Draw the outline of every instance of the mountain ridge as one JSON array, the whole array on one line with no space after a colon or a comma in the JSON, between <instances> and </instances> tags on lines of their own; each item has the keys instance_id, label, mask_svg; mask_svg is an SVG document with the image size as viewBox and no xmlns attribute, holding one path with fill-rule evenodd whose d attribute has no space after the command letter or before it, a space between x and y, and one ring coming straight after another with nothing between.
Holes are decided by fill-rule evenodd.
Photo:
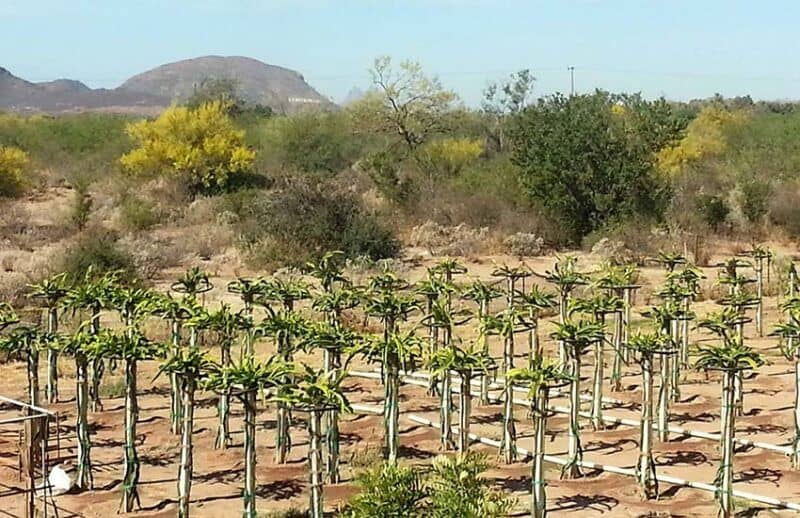
<instances>
[{"instance_id":1,"label":"mountain ridge","mask_svg":"<svg viewBox=\"0 0 800 518\"><path fill-rule=\"evenodd\" d=\"M166 63L132 76L114 89L99 88L93 89L74 78L35 83L16 76L0 65L0 109L16 112L35 112L56 113L90 111L105 111L135 113L152 115L173 104L185 101L205 78L230 79L237 83L238 94L249 103L265 105L280 113L289 113L310 109L330 109L335 105L308 84L301 73L288 68L268 64L256 59L243 56L220 56L210 55Z\"/></svg>"}]
</instances>

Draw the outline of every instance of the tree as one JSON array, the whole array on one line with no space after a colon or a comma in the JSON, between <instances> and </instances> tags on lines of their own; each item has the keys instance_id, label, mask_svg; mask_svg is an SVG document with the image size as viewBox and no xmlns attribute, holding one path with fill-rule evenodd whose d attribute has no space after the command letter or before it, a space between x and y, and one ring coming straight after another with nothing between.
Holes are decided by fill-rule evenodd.
<instances>
[{"instance_id":1,"label":"tree","mask_svg":"<svg viewBox=\"0 0 800 518\"><path fill-rule=\"evenodd\" d=\"M183 414L180 461L178 475L178 517L185 518L189 517L189 507L193 468L193 444L192 440L194 416L194 398L197 387L203 384L206 376L217 368L207 355L196 348L175 350L161 365L158 374L164 373L176 375L179 379L182 402Z\"/></svg>"},{"instance_id":2,"label":"tree","mask_svg":"<svg viewBox=\"0 0 800 518\"><path fill-rule=\"evenodd\" d=\"M205 385L208 389L220 391L229 391L241 400L244 406L244 442L245 468L243 497L244 503L243 518L257 518L255 495L256 485L255 471L256 467L256 393L268 390L275 389L282 385L294 369L277 355L271 357L265 362L257 361L251 357L245 357L239 361L210 373Z\"/></svg>"},{"instance_id":3,"label":"tree","mask_svg":"<svg viewBox=\"0 0 800 518\"><path fill-rule=\"evenodd\" d=\"M382 133L399 136L399 142L409 153L425 142L434 133L441 130L445 113L450 110L457 97L452 91L444 89L438 79L426 76L418 62L402 61L397 69L393 67L391 58L387 56L376 58L370 71L373 88L365 97L348 108L357 127L368 133Z\"/></svg>"},{"instance_id":4,"label":"tree","mask_svg":"<svg viewBox=\"0 0 800 518\"><path fill-rule=\"evenodd\" d=\"M539 204L563 222L573 241L577 241L588 233L614 221L632 216L659 217L665 206L667 186L654 169L654 153L677 136L681 127L676 123L668 105L662 100L650 103L637 98L621 97L598 91L593 94L568 96L557 94L540 99L538 103L523 110L512 125L510 132L513 151L513 161L520 169L520 180L530 200Z\"/></svg>"},{"instance_id":5,"label":"tree","mask_svg":"<svg viewBox=\"0 0 800 518\"><path fill-rule=\"evenodd\" d=\"M123 169L132 175L149 177L164 176L177 179L193 193L214 191L224 188L239 175L248 171L252 165L256 154L244 144L244 132L236 129L233 122L227 115L225 106L218 100L193 109L185 107L172 107L167 109L154 121L145 120L130 124L127 128L127 133L138 147L119 158Z\"/></svg>"},{"instance_id":6,"label":"tree","mask_svg":"<svg viewBox=\"0 0 800 518\"><path fill-rule=\"evenodd\" d=\"M199 84L194 85L192 94L186 101L186 106L192 110L196 110L206 104L214 102L219 102L227 114L231 116L236 116L241 114L244 109L245 102L240 96L238 90L238 83L235 79L207 77L201 80Z\"/></svg>"},{"instance_id":7,"label":"tree","mask_svg":"<svg viewBox=\"0 0 800 518\"><path fill-rule=\"evenodd\" d=\"M285 164L291 168L307 173L319 173L334 175L350 167L359 156L361 145L352 134L349 120L346 115L340 112L329 113L317 112L308 112L272 119L270 127L274 136L273 144Z\"/></svg>"},{"instance_id":8,"label":"tree","mask_svg":"<svg viewBox=\"0 0 800 518\"><path fill-rule=\"evenodd\" d=\"M549 394L551 389L563 385L572 381L573 377L565 372L557 363L546 361L541 357L526 368L512 370L507 374L506 383L512 385L519 383L525 383L528 388L528 395L531 400L531 412L534 422L534 444L531 483L532 506L530 515L534 518L543 518L546 514L546 502L544 470L545 440L547 418L550 413L549 404Z\"/></svg>"},{"instance_id":9,"label":"tree","mask_svg":"<svg viewBox=\"0 0 800 518\"><path fill-rule=\"evenodd\" d=\"M25 151L15 147L0 146L0 198L5 197L12 197L20 195L22 192L26 181L26 177L30 170L30 163L28 155Z\"/></svg>"},{"instance_id":10,"label":"tree","mask_svg":"<svg viewBox=\"0 0 800 518\"><path fill-rule=\"evenodd\" d=\"M64 272L45 279L35 284L29 285L30 296L43 300L46 314L47 332L54 337L58 331L58 313L61 302L68 293L67 277ZM52 347L48 349L47 364L47 372L46 397L48 402L53 403L58 402L58 347Z\"/></svg>"},{"instance_id":11,"label":"tree","mask_svg":"<svg viewBox=\"0 0 800 518\"><path fill-rule=\"evenodd\" d=\"M351 410L349 402L343 392L341 384L347 373L331 371L317 370L305 365L292 378L292 383L283 385L278 392L278 400L296 410L309 413L308 427L309 441L309 448L308 457L311 476L310 507L309 516L313 518L323 518L323 491L322 442L321 423L323 414L332 410L339 412L347 412Z\"/></svg>"},{"instance_id":12,"label":"tree","mask_svg":"<svg viewBox=\"0 0 800 518\"><path fill-rule=\"evenodd\" d=\"M138 361L154 359L162 356L165 349L161 344L148 340L133 327L120 332L103 331L93 340L91 355L100 356L106 359L123 361L125 366L125 411L124 426L125 430L124 455L124 471L122 485L122 499L120 505L122 511L128 513L132 511L135 505L141 506L138 490L138 484L140 472L140 463L136 448L137 435L136 427L139 416L139 408L137 396L138 368Z\"/></svg>"},{"instance_id":13,"label":"tree","mask_svg":"<svg viewBox=\"0 0 800 518\"><path fill-rule=\"evenodd\" d=\"M716 495L719 501L719 515L724 518L733 518L734 514L733 483L733 464L735 425L735 414L732 410L735 398L734 383L737 372L755 369L764 363L760 354L745 345L739 337L723 333L721 345L701 346L698 353L698 358L695 365L698 369L722 371L721 422L721 458L715 484L718 488Z\"/></svg>"},{"instance_id":14,"label":"tree","mask_svg":"<svg viewBox=\"0 0 800 518\"><path fill-rule=\"evenodd\" d=\"M506 128L509 116L514 116L520 113L527 106L533 91L536 79L529 69L523 69L509 75L506 81L502 83L492 83L484 90L481 106L482 111L488 115L491 121L491 126L488 133L489 138L498 152L503 152L506 146Z\"/></svg>"},{"instance_id":15,"label":"tree","mask_svg":"<svg viewBox=\"0 0 800 518\"><path fill-rule=\"evenodd\" d=\"M579 422L580 402L580 380L581 358L594 343L604 338L604 326L596 322L585 320L572 321L568 320L563 323L559 323L551 336L564 344L567 353L568 367L567 371L571 377L570 388L569 438L567 463L563 467L561 472L562 478L572 479L582 476L580 465L583 459L583 452L580 439L580 426Z\"/></svg>"}]
</instances>

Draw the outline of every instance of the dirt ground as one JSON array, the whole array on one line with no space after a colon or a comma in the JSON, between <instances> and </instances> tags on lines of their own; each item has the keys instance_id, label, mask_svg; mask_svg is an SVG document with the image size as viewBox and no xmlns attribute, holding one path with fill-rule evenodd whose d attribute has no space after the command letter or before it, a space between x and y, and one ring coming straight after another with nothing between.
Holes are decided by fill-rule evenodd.
<instances>
[{"instance_id":1,"label":"dirt ground","mask_svg":"<svg viewBox=\"0 0 800 518\"><path fill-rule=\"evenodd\" d=\"M583 479L559 481L557 465L547 472L548 510L551 516L715 516L713 493L663 484L659 501L641 501L634 478L588 469ZM169 432L169 400L167 378L153 379L158 366L152 361L141 365L140 383L139 454L142 462L140 491L142 507L137 516L173 516L176 511L176 487L179 438ZM192 506L195 516L235 517L241 514L243 459L240 406L233 406L234 447L215 451L216 414L214 394L200 393L196 415ZM792 411L795 394L793 366L780 355L775 338L756 338L753 324L746 329L749 344L763 352L770 363L745 379L745 415L737 419L736 436L779 445L789 445L793 434ZM105 377L105 411L90 414L95 490L55 497L59 516L110 516L118 510L122 472L123 406L120 389L122 372ZM305 416L295 415L292 432L293 449L286 465L274 465L274 408L267 406L260 412L257 439L257 505L262 514L306 507L308 495ZM786 455L759 448L738 446L735 457L735 489L800 503L800 472L793 470ZM343 483L325 486L326 509L333 510L355 492L353 474L379 461L383 427L381 416L356 413L342 418ZM437 400L427 396L424 388L405 384L401 390L401 461L423 466L439 453L438 430L410 421L411 414L437 421ZM719 460L716 441L671 434L669 442L654 444L658 473L713 484ZM670 423L696 431L719 432L720 390L719 378L692 371L685 373L681 401L672 406ZM638 450L638 429L630 426L611 426L596 432L584 418L582 432L585 460L632 469ZM17 473L17 427L0 427L0 516L22 516L23 500ZM516 515L525 516L529 507L530 463L524 460L504 466L492 447L475 444L497 462L488 474L494 486L517 498ZM51 464L74 460L74 374L70 359L61 359L63 401L49 408L60 413L60 451L53 445L50 452ZM605 407L605 416L639 419L640 373L636 364L625 367L624 391L611 394L607 381L604 394L622 401ZM473 406L472 433L499 440L502 408L500 404L483 407ZM383 392L377 380L352 378L347 381L347 394L352 403L380 406ZM22 363L0 365L0 394L21 399L25 398L25 371ZM567 447L567 415L557 414L548 421L547 454L564 457ZM223 288L238 272L224 265L216 268L215 290L206 295L206 304L212 307L220 300L239 302ZM651 302L650 291L664 279L659 267L643 268L644 287L637 296L634 317ZM464 260L470 275L488 279L494 264L517 264L515 257L488 257L477 260ZM745 516L787 516L795 514L739 499L736 508ZM525 407L516 407L519 447L532 448L531 426ZM766 331L779 319L776 296L766 299ZM401 274L410 280L421 278L429 259L408 266ZM537 272L552 267L554 256L526 261ZM583 373L583 393L588 394L592 360L587 356ZM708 267L703 293L711 292L717 270ZM713 300L699 301L694 308L701 314L716 308ZM597 259L581 254L579 266L590 271ZM523 342L516 351L518 365L525 363L526 346ZM456 333L466 339L476 336L469 324ZM266 341L257 346L259 354L268 355L274 346ZM495 338L490 345L494 356L501 356L502 344ZM710 339L708 334L692 331L692 342ZM159 288L164 289L175 272L165 272ZM568 399L556 395L551 404L568 406ZM540 334L546 338L553 325L549 318ZM356 360L351 370L373 370ZM152 323L147 330L164 332L162 324ZM108 315L103 325L113 325L117 317ZM545 347L552 355L555 345L547 338ZM610 374L611 354L606 355L606 375Z\"/></svg>"}]
</instances>

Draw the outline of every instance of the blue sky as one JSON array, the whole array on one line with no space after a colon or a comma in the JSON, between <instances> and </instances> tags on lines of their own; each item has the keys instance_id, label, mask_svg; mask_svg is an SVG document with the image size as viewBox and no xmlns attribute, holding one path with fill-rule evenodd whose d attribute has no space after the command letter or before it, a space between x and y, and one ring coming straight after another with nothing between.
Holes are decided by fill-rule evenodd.
<instances>
[{"instance_id":1,"label":"blue sky","mask_svg":"<svg viewBox=\"0 0 800 518\"><path fill-rule=\"evenodd\" d=\"M679 0L553 0L547 1L465 0L0 0L0 64L18 76L37 81L67 77L81 80L93 87L114 87L131 75L169 61L209 54L249 56L300 71L319 91L340 101L353 86L367 87L369 63L378 55L415 59L469 104L476 105L487 83L522 68L531 68L538 79L537 94L569 90L568 66L575 66L576 91L590 91L595 87L679 99L706 97L716 92L731 96L749 94L758 99L800 99L800 59L798 51L800 8L799 1Z\"/></svg>"}]
</instances>

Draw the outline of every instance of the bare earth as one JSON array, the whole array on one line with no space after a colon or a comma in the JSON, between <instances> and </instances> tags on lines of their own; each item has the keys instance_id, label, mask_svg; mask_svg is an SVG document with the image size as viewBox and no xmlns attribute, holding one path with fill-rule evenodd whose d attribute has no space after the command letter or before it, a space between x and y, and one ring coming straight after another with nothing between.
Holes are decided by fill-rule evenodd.
<instances>
[{"instance_id":1,"label":"bare earth","mask_svg":"<svg viewBox=\"0 0 800 518\"><path fill-rule=\"evenodd\" d=\"M588 470L584 478L561 482L557 465L548 472L548 510L552 516L715 516L713 493L663 484L659 501L642 501L632 477ZM168 379L154 377L158 366L152 362L140 366L139 453L142 461L139 516L173 516L176 511L176 483L179 439L169 432ZM233 406L234 446L226 450L213 450L216 427L215 395L200 393L195 425L193 509L196 516L240 517L243 462L240 406ZM791 442L794 377L792 365L780 355L775 338L756 338L753 325L747 328L748 343L764 353L770 362L745 381L745 415L737 419L736 436L784 446ZM105 397L105 411L91 414L95 490L56 497L60 516L112 516L118 509L122 471L123 408L121 397ZM305 415L294 416L291 454L286 465L274 465L274 408L266 406L260 414L257 441L258 509L263 512L305 508L308 496ZM738 446L735 458L735 489L800 503L800 472L794 471L787 456L758 448ZM382 441L382 417L355 413L342 419L343 484L325 486L326 508L332 511L354 493L353 474L377 462ZM410 413L436 421L438 401L426 395L424 388L406 385L401 389L401 462L424 465L439 453L438 430L409 421ZM712 484L719 461L716 441L672 435L669 442L654 444L659 473ZM720 390L719 377L691 371L685 374L681 402L672 406L671 424L695 430L718 433ZM632 469L638 450L638 429L628 426L611 426L595 433L585 419L582 435L586 460ZM16 471L18 427L0 427L0 516L22 516L24 501ZM74 370L69 359L62 359L61 402L51 407L61 415L60 451L53 445L50 452L52 464L74 459ZM495 486L517 497L517 515L528 514L531 464L524 460L508 466L499 462L488 474ZM624 404L606 406L605 416L639 419L640 375L637 364L625 367L624 392L611 393L606 383L606 395L622 400ZM226 283L246 271L225 262L204 266L216 273L214 290L206 296L206 304L212 308L220 299L237 305L239 300L224 292ZM473 409L472 433L499 440L502 408L499 404ZM21 399L25 398L25 371L22 363L0 364L0 394ZM353 378L346 384L351 402L380 407L383 393L377 380ZM548 455L565 456L567 416L559 413L549 420ZM471 274L488 280L494 264L518 264L512 257L485 257L478 260L463 259ZM649 292L664 278L659 268L644 268L645 287L637 297L637 312L651 303ZM787 516L795 514L740 499L736 508L746 516ZM532 446L531 427L525 407L517 407L518 445L524 449ZM407 270L399 272L412 281L421 277L432 259L409 262ZM779 319L776 296L766 301L766 331ZM527 261L539 273L553 265L554 256ZM106 376L105 386L121 386L122 371ZM717 307L710 299L694 305L699 314ZM582 269L591 270L597 259L580 253ZM709 292L716 276L715 269L706 269L705 292ZM148 333L165 335L164 325L155 321L148 325ZM517 351L518 365L525 364L526 343L521 339ZM591 359L585 358L583 388L587 394ZM265 356L272 352L273 345L262 341L257 352ZM179 271L162 272L161 290ZM465 338L475 337L474 328L467 326L456 333ZM474 447L495 458L497 450L477 443ZM502 345L495 339L491 345L494 356L500 357ZM351 370L370 370L374 367L355 361ZM102 325L116 326L117 317L108 314ZM554 396L553 405L568 406L567 398ZM710 338L696 331L692 333L692 342ZM606 355L606 374L610 373L612 355ZM540 335L546 337L552 326L545 324ZM548 339L545 345L552 355L555 345ZM317 363L317 358L300 358Z\"/></svg>"}]
</instances>

